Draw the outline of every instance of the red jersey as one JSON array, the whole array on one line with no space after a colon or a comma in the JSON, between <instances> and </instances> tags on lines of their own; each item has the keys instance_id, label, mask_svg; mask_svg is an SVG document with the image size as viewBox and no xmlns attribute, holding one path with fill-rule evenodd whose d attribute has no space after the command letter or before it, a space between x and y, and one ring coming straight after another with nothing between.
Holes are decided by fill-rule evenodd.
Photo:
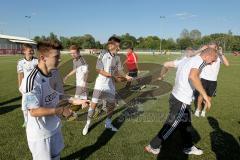
<instances>
[{"instance_id":1,"label":"red jersey","mask_svg":"<svg viewBox=\"0 0 240 160\"><path fill-rule=\"evenodd\" d=\"M130 70L134 70L138 69L137 66L138 57L137 56L134 52L130 52L128 53L127 54L126 64L129 71Z\"/></svg>"}]
</instances>

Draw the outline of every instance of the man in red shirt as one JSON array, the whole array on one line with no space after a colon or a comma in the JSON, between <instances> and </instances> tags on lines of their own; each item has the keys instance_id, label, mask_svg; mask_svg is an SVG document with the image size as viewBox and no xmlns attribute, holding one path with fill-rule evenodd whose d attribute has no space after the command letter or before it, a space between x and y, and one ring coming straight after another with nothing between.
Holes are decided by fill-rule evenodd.
<instances>
[{"instance_id":1,"label":"man in red shirt","mask_svg":"<svg viewBox=\"0 0 240 160\"><path fill-rule=\"evenodd\" d=\"M128 72L128 76L135 78L137 77L138 73L138 58L136 54L135 52L134 54L133 47L129 47L127 50L127 54L125 62L124 62L127 66ZM126 88L131 86L131 82L127 82L126 87Z\"/></svg>"}]
</instances>

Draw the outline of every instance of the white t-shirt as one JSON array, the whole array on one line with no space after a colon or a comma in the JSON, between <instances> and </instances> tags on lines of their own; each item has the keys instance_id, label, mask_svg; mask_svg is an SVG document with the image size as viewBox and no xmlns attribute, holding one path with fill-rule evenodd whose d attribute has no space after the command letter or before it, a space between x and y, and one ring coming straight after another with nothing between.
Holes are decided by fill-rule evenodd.
<instances>
[{"instance_id":1,"label":"white t-shirt","mask_svg":"<svg viewBox=\"0 0 240 160\"><path fill-rule=\"evenodd\" d=\"M204 68L206 64L203 60L199 55L196 55L196 56L189 58L182 63L180 63L177 69L176 77L175 80L175 84L173 88L172 94L180 101L186 104L190 105L192 100L193 92L194 88L193 87L190 83L191 83L189 80L189 75L192 68L195 68L200 70L200 71Z\"/></svg>"},{"instance_id":2,"label":"white t-shirt","mask_svg":"<svg viewBox=\"0 0 240 160\"><path fill-rule=\"evenodd\" d=\"M108 52L104 52L106 53L101 53L98 58L97 62L96 69L103 70L106 72L112 74L110 75L114 75L117 72L122 70L122 68L120 58L118 55L112 55ZM106 77L100 74L99 74L96 80L94 89L100 89L100 90L104 89L115 90L115 84L112 78Z\"/></svg>"},{"instance_id":3,"label":"white t-shirt","mask_svg":"<svg viewBox=\"0 0 240 160\"><path fill-rule=\"evenodd\" d=\"M78 60L73 60L73 69L76 69L76 84L77 86L81 86L85 87L86 85L86 76L85 78L87 71L88 73L88 66L85 60L81 55Z\"/></svg>"},{"instance_id":4,"label":"white t-shirt","mask_svg":"<svg viewBox=\"0 0 240 160\"><path fill-rule=\"evenodd\" d=\"M24 75L24 77L29 75L29 74L34 68L38 63L38 59L34 57L33 56L32 60L27 60L24 58L23 58L18 61L17 68L17 72L19 73L23 73Z\"/></svg>"},{"instance_id":5,"label":"white t-shirt","mask_svg":"<svg viewBox=\"0 0 240 160\"><path fill-rule=\"evenodd\" d=\"M23 91L24 96L25 96L23 104L28 109L41 108L39 107L55 108L59 102L59 97L60 93L59 93L51 87L50 82L50 77L43 74L37 66L36 66L29 75L30 76L25 77L21 86ZM30 115L30 112L28 112L28 119L26 127L26 131L28 140L31 141L45 139L52 136L53 135L59 131L60 131L61 127L61 123L60 119L57 115L47 116L38 117L34 117Z\"/></svg>"},{"instance_id":6,"label":"white t-shirt","mask_svg":"<svg viewBox=\"0 0 240 160\"><path fill-rule=\"evenodd\" d=\"M173 61L176 68L180 65L179 64L183 62L188 59L186 56L182 57L181 59L177 59Z\"/></svg>"},{"instance_id":7,"label":"white t-shirt","mask_svg":"<svg viewBox=\"0 0 240 160\"><path fill-rule=\"evenodd\" d=\"M200 77L206 80L213 81L217 81L218 74L220 69L221 60L218 56L217 60L210 65L208 65L205 67L203 69L200 75Z\"/></svg>"}]
</instances>

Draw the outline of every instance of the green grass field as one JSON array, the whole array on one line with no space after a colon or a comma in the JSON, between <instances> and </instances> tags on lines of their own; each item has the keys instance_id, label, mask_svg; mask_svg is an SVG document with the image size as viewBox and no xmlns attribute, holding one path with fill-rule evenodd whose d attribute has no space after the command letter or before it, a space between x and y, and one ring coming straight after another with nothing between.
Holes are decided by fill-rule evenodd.
<instances>
[{"instance_id":1,"label":"green grass field","mask_svg":"<svg viewBox=\"0 0 240 160\"><path fill-rule=\"evenodd\" d=\"M228 56L231 64L229 68L222 66L219 74L217 96L213 100L212 107L206 118L200 118L192 117L194 141L199 148L203 149L204 154L200 156L186 156L180 151L181 139L178 132L173 136L169 138L158 157L143 152L144 146L148 144L151 139L159 130L163 124L168 112L168 102L169 92L156 99L148 99L138 104L142 110L133 116L127 114L129 107L118 107L112 121L119 129L118 133L113 133L104 129L104 116L94 121L92 129L87 136L82 136L82 130L84 125L84 121L72 121L70 122L64 121L62 130L64 135L65 147L61 155L62 159L73 159L78 160L82 159L101 160L108 160L112 159L123 160L137 160L164 159L168 160L173 159L209 160L218 159L224 159L235 160L240 159L240 151L239 147L240 135L240 120L239 116L240 112L239 98L240 92L240 57ZM4 56L0 58L0 72L1 74L0 85L0 160L15 160L13 159L26 160L31 159L31 155L27 145L25 129L21 127L23 122L22 112L20 108L21 98L17 88L17 83L16 64L20 56ZM162 63L167 60L172 60L178 57L173 55L167 56L139 55L140 62ZM168 74L164 81L173 84L174 80L175 72L173 68ZM62 64L71 58L68 56L62 56ZM125 115L125 120L120 119Z\"/></svg>"}]
</instances>

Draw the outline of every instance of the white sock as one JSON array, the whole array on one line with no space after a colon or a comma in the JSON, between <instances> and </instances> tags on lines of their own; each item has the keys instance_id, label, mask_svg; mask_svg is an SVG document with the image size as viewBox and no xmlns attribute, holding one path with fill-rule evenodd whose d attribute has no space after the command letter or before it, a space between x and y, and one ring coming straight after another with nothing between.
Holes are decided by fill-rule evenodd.
<instances>
[{"instance_id":1,"label":"white sock","mask_svg":"<svg viewBox=\"0 0 240 160\"><path fill-rule=\"evenodd\" d=\"M205 105L202 111L202 112L206 112L206 108L207 108Z\"/></svg>"},{"instance_id":2,"label":"white sock","mask_svg":"<svg viewBox=\"0 0 240 160\"><path fill-rule=\"evenodd\" d=\"M90 125L91 121L92 120L88 119L86 124L89 125Z\"/></svg>"},{"instance_id":3,"label":"white sock","mask_svg":"<svg viewBox=\"0 0 240 160\"><path fill-rule=\"evenodd\" d=\"M90 125L91 121L91 117L92 118L94 113L94 109L90 107L89 107L88 111L87 124L88 125Z\"/></svg>"},{"instance_id":4,"label":"white sock","mask_svg":"<svg viewBox=\"0 0 240 160\"><path fill-rule=\"evenodd\" d=\"M198 113L201 111L197 108L196 111Z\"/></svg>"},{"instance_id":5,"label":"white sock","mask_svg":"<svg viewBox=\"0 0 240 160\"><path fill-rule=\"evenodd\" d=\"M111 124L112 122L113 121L109 118L107 118L105 122L105 124Z\"/></svg>"}]
</instances>

